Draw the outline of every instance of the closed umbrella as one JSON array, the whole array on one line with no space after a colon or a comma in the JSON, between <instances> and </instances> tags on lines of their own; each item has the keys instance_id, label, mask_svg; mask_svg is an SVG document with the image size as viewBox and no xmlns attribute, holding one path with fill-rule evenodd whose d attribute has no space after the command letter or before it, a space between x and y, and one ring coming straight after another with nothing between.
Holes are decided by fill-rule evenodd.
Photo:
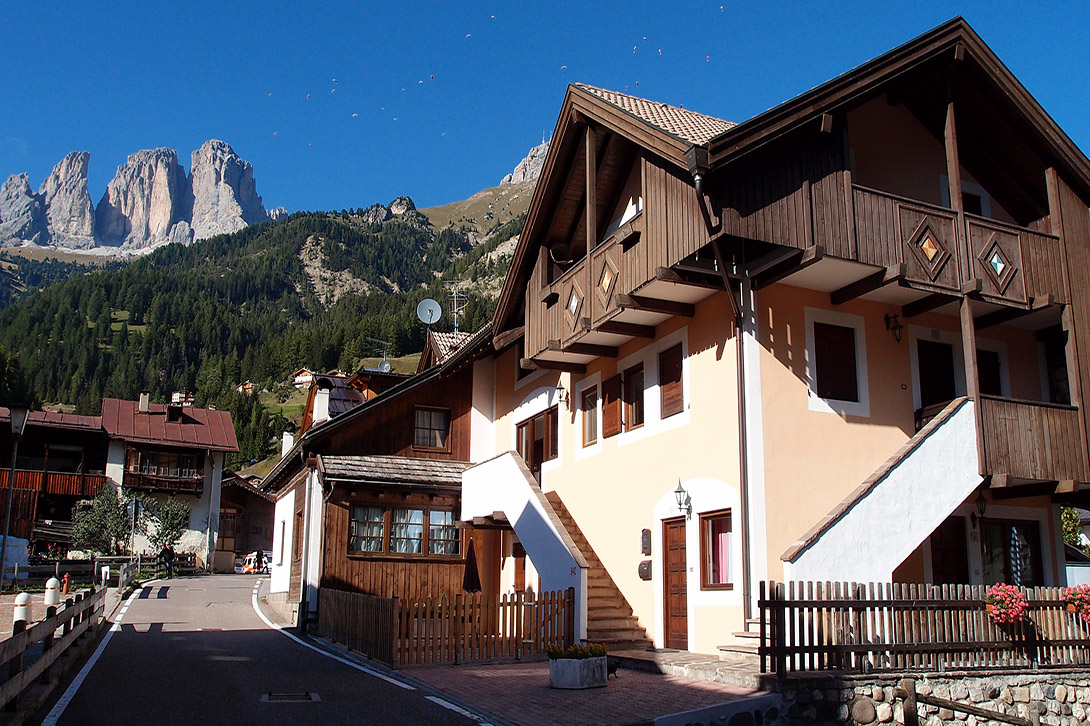
<instances>
[{"instance_id":1,"label":"closed umbrella","mask_svg":"<svg viewBox=\"0 0 1090 726\"><path fill-rule=\"evenodd\" d=\"M482 588L475 554L475 550L472 538L469 538L468 549L465 561L465 568L462 587L465 592L472 593L480 592Z\"/></svg>"}]
</instances>

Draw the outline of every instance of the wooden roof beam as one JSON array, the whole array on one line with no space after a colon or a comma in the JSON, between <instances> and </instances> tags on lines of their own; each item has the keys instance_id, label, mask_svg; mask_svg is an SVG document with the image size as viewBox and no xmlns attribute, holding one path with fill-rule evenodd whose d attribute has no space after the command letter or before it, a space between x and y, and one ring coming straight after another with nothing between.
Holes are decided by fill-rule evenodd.
<instances>
[{"instance_id":1,"label":"wooden roof beam","mask_svg":"<svg viewBox=\"0 0 1090 726\"><path fill-rule=\"evenodd\" d=\"M615 298L619 307L623 309L633 309L647 312L686 317L693 317L695 313L695 306L688 303L652 298L637 295L617 294Z\"/></svg>"},{"instance_id":2,"label":"wooden roof beam","mask_svg":"<svg viewBox=\"0 0 1090 726\"><path fill-rule=\"evenodd\" d=\"M830 293L830 298L833 305L840 305L884 287L904 279L906 275L906 265L902 263L897 265L890 266L883 270L879 270L857 281L844 286Z\"/></svg>"},{"instance_id":3,"label":"wooden roof beam","mask_svg":"<svg viewBox=\"0 0 1090 726\"><path fill-rule=\"evenodd\" d=\"M664 267L656 267L655 274L655 280L683 285L712 289L720 291L724 289L722 279L718 273L695 272Z\"/></svg>"},{"instance_id":4,"label":"wooden roof beam","mask_svg":"<svg viewBox=\"0 0 1090 726\"><path fill-rule=\"evenodd\" d=\"M538 360L529 358L522 358L520 361L520 367L525 370L552 370L582 374L586 372L586 365L567 361Z\"/></svg>"},{"instance_id":5,"label":"wooden roof beam","mask_svg":"<svg viewBox=\"0 0 1090 726\"><path fill-rule=\"evenodd\" d=\"M546 347L550 350L578 355L590 355L599 357L616 358L618 355L618 349L613 346L585 343L570 343L566 346L562 346L559 340L549 340Z\"/></svg>"},{"instance_id":6,"label":"wooden roof beam","mask_svg":"<svg viewBox=\"0 0 1090 726\"><path fill-rule=\"evenodd\" d=\"M598 331L604 333L629 336L646 339L653 339L656 334L656 330L654 326L643 325L612 320L604 322L597 327Z\"/></svg>"},{"instance_id":7,"label":"wooden roof beam","mask_svg":"<svg viewBox=\"0 0 1090 726\"><path fill-rule=\"evenodd\" d=\"M493 338L493 344L497 351L501 350L511 344L515 342L524 335L525 326L521 325L514 328L496 334Z\"/></svg>"},{"instance_id":8,"label":"wooden roof beam","mask_svg":"<svg viewBox=\"0 0 1090 726\"><path fill-rule=\"evenodd\" d=\"M939 293L933 293L924 297L904 305L901 309L901 315L905 318L911 318L926 313L943 306L957 301L959 298L955 295Z\"/></svg>"},{"instance_id":9,"label":"wooden roof beam","mask_svg":"<svg viewBox=\"0 0 1090 726\"><path fill-rule=\"evenodd\" d=\"M764 265L759 273L751 273L752 286L755 291L769 286L820 261L823 256L823 248L819 245L814 245L803 249L795 250L780 261L774 264Z\"/></svg>"},{"instance_id":10,"label":"wooden roof beam","mask_svg":"<svg viewBox=\"0 0 1090 726\"><path fill-rule=\"evenodd\" d=\"M1009 307L975 318L974 323L977 330L995 326L1009 322L1038 311L1045 309L1055 304L1051 294L1034 297L1028 308Z\"/></svg>"}]
</instances>

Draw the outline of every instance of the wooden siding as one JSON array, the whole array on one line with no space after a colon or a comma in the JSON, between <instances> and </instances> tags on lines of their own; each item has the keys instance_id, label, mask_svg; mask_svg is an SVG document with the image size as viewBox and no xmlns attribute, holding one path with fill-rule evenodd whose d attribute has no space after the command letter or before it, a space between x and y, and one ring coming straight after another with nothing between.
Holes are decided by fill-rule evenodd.
<instances>
[{"instance_id":1,"label":"wooden siding","mask_svg":"<svg viewBox=\"0 0 1090 726\"><path fill-rule=\"evenodd\" d=\"M464 557L432 558L392 555L352 555L348 554L350 509L353 504L366 504L380 506L404 506L458 508L458 499L453 495L433 495L428 493L392 494L364 493L357 499L339 487L334 491L326 505L326 512L322 588L332 588L387 597L399 597L404 602L442 594L453 595L461 592L465 566ZM474 535L475 530L465 529L461 531L461 551L465 553L469 537ZM475 539L479 554L482 537L476 534Z\"/></svg>"},{"instance_id":2,"label":"wooden siding","mask_svg":"<svg viewBox=\"0 0 1090 726\"><path fill-rule=\"evenodd\" d=\"M979 402L983 431L986 473L1035 480L1087 480L1087 467L1081 439L1078 408L1055 404L1020 401L982 395Z\"/></svg>"},{"instance_id":3,"label":"wooden siding","mask_svg":"<svg viewBox=\"0 0 1090 726\"><path fill-rule=\"evenodd\" d=\"M287 601L290 604L298 603L301 595L302 560L303 538L305 507L306 479L310 470L304 467L293 479L286 490L293 490L295 494L294 503L292 538L290 557L289 583Z\"/></svg>"},{"instance_id":4,"label":"wooden siding","mask_svg":"<svg viewBox=\"0 0 1090 726\"><path fill-rule=\"evenodd\" d=\"M645 154L642 161L642 192L644 200L643 227L639 243L631 246L624 253L622 267L622 285L617 289L624 294L637 289L648 281L654 279L656 267L673 265L707 244L710 239L700 209L697 195L691 179L680 176L673 167L668 167L659 159Z\"/></svg>"},{"instance_id":5,"label":"wooden siding","mask_svg":"<svg viewBox=\"0 0 1090 726\"><path fill-rule=\"evenodd\" d=\"M1084 432L1090 431L1090 376L1084 372L1086 362L1090 360L1090 210L1085 202L1061 179L1057 178L1057 209L1052 210L1055 215L1062 215L1063 248L1066 254L1066 267L1069 277L1072 319L1071 333L1074 344L1074 356L1069 356L1069 360L1077 364L1071 376L1073 387L1073 402L1081 406L1084 419Z\"/></svg>"},{"instance_id":6,"label":"wooden siding","mask_svg":"<svg viewBox=\"0 0 1090 726\"><path fill-rule=\"evenodd\" d=\"M329 435L328 439L317 446L321 454L369 455L375 454L464 461L469 461L472 382L472 366L466 366L449 377L438 378L359 418L350 426L345 426ZM449 451L414 447L415 423L414 409L417 405L433 408L448 408L450 412Z\"/></svg>"}]
</instances>

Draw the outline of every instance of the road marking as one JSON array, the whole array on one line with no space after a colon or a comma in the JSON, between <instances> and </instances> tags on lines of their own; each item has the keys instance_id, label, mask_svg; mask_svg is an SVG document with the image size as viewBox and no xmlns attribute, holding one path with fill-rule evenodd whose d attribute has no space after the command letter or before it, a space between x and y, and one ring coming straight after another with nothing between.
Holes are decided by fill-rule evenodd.
<instances>
[{"instance_id":1,"label":"road marking","mask_svg":"<svg viewBox=\"0 0 1090 726\"><path fill-rule=\"evenodd\" d=\"M354 662L340 657L308 643L295 635L287 631L277 624L268 619L261 610L258 603L258 592L260 581L253 591L252 600L252 606L255 612L266 625L301 645L315 652L358 670L378 678L406 690L418 690L414 687L398 680Z\"/></svg>"},{"instance_id":2,"label":"road marking","mask_svg":"<svg viewBox=\"0 0 1090 726\"><path fill-rule=\"evenodd\" d=\"M436 704L473 720L482 726L492 726L488 722L484 721L477 715L437 696L425 696L426 699Z\"/></svg>"},{"instance_id":3,"label":"road marking","mask_svg":"<svg viewBox=\"0 0 1090 726\"><path fill-rule=\"evenodd\" d=\"M59 720L64 711L73 699L89 673L99 658L115 632L119 632L124 615L128 607L144 588L132 593L119 613L115 621L88 661L79 672L65 692L42 722L42 726L55 726Z\"/></svg>"}]
</instances>

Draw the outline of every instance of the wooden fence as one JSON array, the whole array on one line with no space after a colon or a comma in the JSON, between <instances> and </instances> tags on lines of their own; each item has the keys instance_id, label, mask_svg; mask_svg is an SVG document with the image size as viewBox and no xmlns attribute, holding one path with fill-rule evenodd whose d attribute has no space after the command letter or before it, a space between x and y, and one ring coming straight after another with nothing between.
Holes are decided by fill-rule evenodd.
<instances>
[{"instance_id":1,"label":"wooden fence","mask_svg":"<svg viewBox=\"0 0 1090 726\"><path fill-rule=\"evenodd\" d=\"M445 664L490 660L514 660L543 653L548 645L566 646L574 640L574 590L538 593L514 593L490 598L480 593L430 597L410 603L388 598L322 588L318 623L322 635L394 667L410 665Z\"/></svg>"},{"instance_id":2,"label":"wooden fence","mask_svg":"<svg viewBox=\"0 0 1090 726\"><path fill-rule=\"evenodd\" d=\"M986 611L984 596L988 586L810 582L761 583L759 597L761 645L759 649L762 672L817 671L869 672L876 671L937 671L961 669L1042 668L1090 664L1090 625L1067 611L1063 588L1023 588L1028 604L1025 621L1014 624L996 624Z\"/></svg>"},{"instance_id":3,"label":"wooden fence","mask_svg":"<svg viewBox=\"0 0 1090 726\"><path fill-rule=\"evenodd\" d=\"M97 591L93 589L68 599L57 612L13 635L0 643L0 673L5 674L5 680L0 683L0 707L10 707L19 694L39 679L47 683L51 677L51 666L61 654L99 621L104 607L105 588Z\"/></svg>"}]
</instances>

